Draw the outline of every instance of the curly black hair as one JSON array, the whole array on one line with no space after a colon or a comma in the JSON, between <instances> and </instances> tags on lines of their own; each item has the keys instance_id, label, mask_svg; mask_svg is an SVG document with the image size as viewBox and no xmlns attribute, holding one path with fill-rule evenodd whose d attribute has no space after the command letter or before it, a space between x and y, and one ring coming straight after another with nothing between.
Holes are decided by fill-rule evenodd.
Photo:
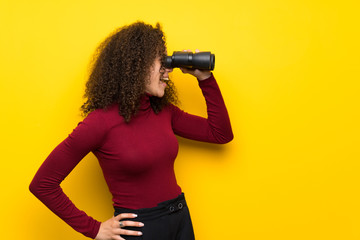
<instances>
[{"instance_id":1,"label":"curly black hair","mask_svg":"<svg viewBox=\"0 0 360 240\"><path fill-rule=\"evenodd\" d=\"M97 48L90 63L89 75L84 96L87 100L81 107L84 116L96 109L105 109L113 103L117 103L119 107L119 114L124 117L127 124L137 112L139 107L141 98L145 92L145 85L149 78L151 67L157 57L164 58L166 53L166 43L164 34L159 23L154 26L139 21L132 24L117 29L106 38ZM150 97L150 102L153 110L156 114L165 106L171 103L176 104L178 100L173 82L169 80L166 87L164 96L160 98L153 96Z\"/></svg>"}]
</instances>

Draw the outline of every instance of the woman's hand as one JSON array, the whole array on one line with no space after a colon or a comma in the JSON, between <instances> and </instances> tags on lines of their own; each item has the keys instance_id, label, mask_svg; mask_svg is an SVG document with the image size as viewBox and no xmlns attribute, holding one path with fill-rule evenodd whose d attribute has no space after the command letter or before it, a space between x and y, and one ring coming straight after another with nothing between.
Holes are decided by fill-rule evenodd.
<instances>
[{"instance_id":1,"label":"woman's hand","mask_svg":"<svg viewBox=\"0 0 360 240\"><path fill-rule=\"evenodd\" d=\"M192 69L186 68L180 68L183 73L186 73L190 74L194 76L200 81L204 80L210 77L211 75L211 71L207 70ZM185 52L193 52L190 50L182 50ZM200 52L197 48L195 51L196 53L199 52Z\"/></svg>"},{"instance_id":2,"label":"woman's hand","mask_svg":"<svg viewBox=\"0 0 360 240\"><path fill-rule=\"evenodd\" d=\"M135 214L127 213L122 213L102 223L101 224L99 231L95 239L98 240L123 240L125 239L119 236L122 235L127 235L138 236L142 235L142 232L138 231L134 231L123 229L120 226L120 221L122 226L123 227L129 226L136 227L143 227L144 225L143 223L139 222L124 220L126 221L121 221L121 219L125 219L134 218L137 216Z\"/></svg>"}]
</instances>

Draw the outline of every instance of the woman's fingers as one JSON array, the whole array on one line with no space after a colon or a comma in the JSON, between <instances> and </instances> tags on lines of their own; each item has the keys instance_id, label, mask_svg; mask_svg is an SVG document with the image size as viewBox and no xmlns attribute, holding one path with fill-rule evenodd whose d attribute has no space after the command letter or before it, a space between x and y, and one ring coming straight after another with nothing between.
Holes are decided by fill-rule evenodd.
<instances>
[{"instance_id":1,"label":"woman's fingers","mask_svg":"<svg viewBox=\"0 0 360 240\"><path fill-rule=\"evenodd\" d=\"M145 225L141 222L125 220L123 222L122 219L127 219L136 218L137 216L136 214L128 213L123 213L114 217L115 223L116 224L120 227L132 226L133 227L142 227Z\"/></svg>"},{"instance_id":2,"label":"woman's fingers","mask_svg":"<svg viewBox=\"0 0 360 240\"><path fill-rule=\"evenodd\" d=\"M136 214L128 213L124 213L120 214L114 217L116 219L114 220L120 221L120 220L125 218L127 219L132 218L136 218L137 216Z\"/></svg>"},{"instance_id":3,"label":"woman's fingers","mask_svg":"<svg viewBox=\"0 0 360 240\"><path fill-rule=\"evenodd\" d=\"M128 213L123 213L114 217L114 234L121 235L127 235L138 236L142 235L142 232L140 231L136 231L124 229L126 227L142 227L145 225L141 222L126 220L121 220L124 219L130 219L135 218L138 216L136 214Z\"/></svg>"},{"instance_id":4,"label":"woman's fingers","mask_svg":"<svg viewBox=\"0 0 360 240\"><path fill-rule=\"evenodd\" d=\"M143 224L139 222L127 221L121 221L123 225L121 228L119 222L116 222L117 227L113 228L113 234L118 235L127 235L138 236L142 235L142 233L141 231L137 231L125 229L123 228L129 226L136 227L140 227L144 226Z\"/></svg>"},{"instance_id":5,"label":"woman's fingers","mask_svg":"<svg viewBox=\"0 0 360 240\"><path fill-rule=\"evenodd\" d=\"M184 48L183 52L191 52L193 51L189 49L185 50ZM199 53L201 51L199 49L195 49L195 53Z\"/></svg>"},{"instance_id":6,"label":"woman's fingers","mask_svg":"<svg viewBox=\"0 0 360 240\"><path fill-rule=\"evenodd\" d=\"M145 225L141 222L129 221L121 221L118 223L122 223L121 225L119 224L120 227L122 225L122 228L127 226L136 227L142 227Z\"/></svg>"},{"instance_id":7,"label":"woman's fingers","mask_svg":"<svg viewBox=\"0 0 360 240\"><path fill-rule=\"evenodd\" d=\"M132 227L141 227L145 225L141 222L133 221L130 220L138 216L137 215L132 213L123 213L111 218L106 221L101 223L99 231L95 239L98 240L110 240L108 239L116 240L125 240L119 235L127 235L138 236L142 235L142 231L136 231L125 229L123 228L127 226ZM121 223L122 226L120 226L120 221Z\"/></svg>"},{"instance_id":8,"label":"woman's fingers","mask_svg":"<svg viewBox=\"0 0 360 240\"><path fill-rule=\"evenodd\" d=\"M141 231L127 230L125 229L119 228L113 231L115 232L112 232L116 235L126 235L137 236L141 236L142 234L142 232Z\"/></svg>"}]
</instances>

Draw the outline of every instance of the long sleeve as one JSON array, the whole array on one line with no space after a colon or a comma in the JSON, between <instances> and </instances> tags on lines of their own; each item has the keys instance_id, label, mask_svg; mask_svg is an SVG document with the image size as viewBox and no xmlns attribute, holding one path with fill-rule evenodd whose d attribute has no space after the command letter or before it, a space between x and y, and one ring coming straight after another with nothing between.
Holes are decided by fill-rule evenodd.
<instances>
[{"instance_id":1,"label":"long sleeve","mask_svg":"<svg viewBox=\"0 0 360 240\"><path fill-rule=\"evenodd\" d=\"M218 85L213 75L211 77L202 81L198 82L206 101L208 118L204 118L186 113L175 106L172 106L172 126L175 134L187 138L200 141L223 144L229 142L233 139L233 134L227 110Z\"/></svg>"},{"instance_id":2,"label":"long sleeve","mask_svg":"<svg viewBox=\"0 0 360 240\"><path fill-rule=\"evenodd\" d=\"M86 236L91 238L95 238L98 232L101 223L95 220L84 212L78 209L67 196L59 185L80 161L85 156L91 151L99 147L104 137L104 123L96 113L92 112L81 122L78 125L69 136L54 149L41 166L30 184L30 191L52 211L73 228Z\"/></svg>"}]
</instances>

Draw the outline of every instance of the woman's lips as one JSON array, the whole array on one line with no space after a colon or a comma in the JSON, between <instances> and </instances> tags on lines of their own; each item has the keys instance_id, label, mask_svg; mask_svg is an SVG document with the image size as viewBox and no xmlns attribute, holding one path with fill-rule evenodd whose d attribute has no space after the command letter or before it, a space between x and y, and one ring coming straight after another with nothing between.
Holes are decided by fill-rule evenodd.
<instances>
[{"instance_id":1,"label":"woman's lips","mask_svg":"<svg viewBox=\"0 0 360 240\"><path fill-rule=\"evenodd\" d=\"M165 87L168 85L163 81L170 81L168 80L170 79L165 77L160 79L160 83Z\"/></svg>"}]
</instances>

